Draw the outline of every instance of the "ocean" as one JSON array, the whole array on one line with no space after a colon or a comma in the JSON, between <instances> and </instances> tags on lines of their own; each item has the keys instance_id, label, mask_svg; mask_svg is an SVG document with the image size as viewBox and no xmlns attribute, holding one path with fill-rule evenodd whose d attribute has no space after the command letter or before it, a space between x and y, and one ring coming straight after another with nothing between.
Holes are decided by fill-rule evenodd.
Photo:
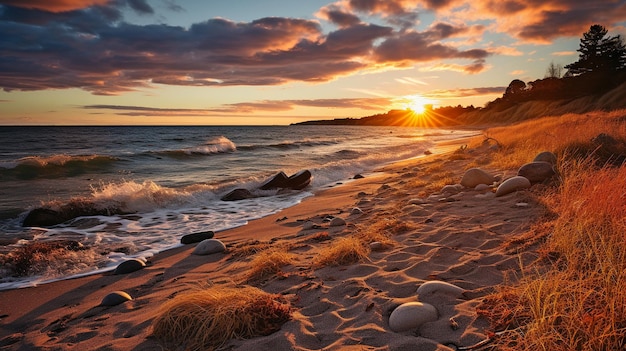
<instances>
[{"instance_id":1,"label":"ocean","mask_svg":"<svg viewBox=\"0 0 626 351\"><path fill-rule=\"evenodd\" d=\"M420 156L436 142L473 134L473 132L396 127L332 126L183 126L41 127L0 127L0 264L0 290L25 287L114 269L121 262L130 258L148 258L161 251L179 246L184 234L213 230L219 239L219 231L244 225L250 220L270 215L300 202L320 189L349 181L355 174L366 174L387 163ZM23 227L22 223L30 209L45 206L60 206L76 199L104 206L114 206L130 214L82 217L51 227ZM32 257L30 267L17 274L14 268L17 253L33 241L72 240L83 244L81 250L69 250L42 258ZM281 170L289 176L305 168L313 174L312 182L305 189L296 191L258 190L260 184ZM250 190L259 197L237 201L221 201L221 197L236 187Z\"/></svg>"}]
</instances>

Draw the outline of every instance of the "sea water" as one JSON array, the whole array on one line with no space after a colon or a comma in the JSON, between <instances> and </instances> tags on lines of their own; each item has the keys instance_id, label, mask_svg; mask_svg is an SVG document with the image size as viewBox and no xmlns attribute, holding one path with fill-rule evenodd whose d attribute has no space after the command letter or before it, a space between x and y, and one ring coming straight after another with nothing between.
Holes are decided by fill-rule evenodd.
<instances>
[{"instance_id":1,"label":"sea water","mask_svg":"<svg viewBox=\"0 0 626 351\"><path fill-rule=\"evenodd\" d=\"M0 127L0 262L8 262L7 257L32 241L73 240L82 243L85 249L67 252L60 257L48 257L27 273L19 277L7 267L0 267L0 289L19 288L109 270L127 258L147 258L161 251L178 246L182 235L211 230L216 232L244 225L250 220L270 215L298 203L318 190L347 180L360 173L367 173L386 163L420 156L436 142L459 137L472 132L397 127L331 126L291 126L219 127L215 126L109 127L42 127ZM31 208L66 204L71 199L81 199L92 203L121 208L127 215L81 217L53 227L23 227L21 223ZM314 176L311 184L302 191L258 191L258 185L281 170L289 175L308 168ZM243 188L254 191L260 197L232 202L220 201L221 196L236 188Z\"/></svg>"}]
</instances>

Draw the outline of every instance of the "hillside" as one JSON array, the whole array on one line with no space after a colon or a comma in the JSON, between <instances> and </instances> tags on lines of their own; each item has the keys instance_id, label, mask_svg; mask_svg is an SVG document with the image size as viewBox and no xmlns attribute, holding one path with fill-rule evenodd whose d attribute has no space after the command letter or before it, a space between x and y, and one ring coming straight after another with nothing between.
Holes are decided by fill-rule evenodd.
<instances>
[{"instance_id":1,"label":"hillside","mask_svg":"<svg viewBox=\"0 0 626 351\"><path fill-rule=\"evenodd\" d=\"M502 97L488 103L482 108L456 106L428 109L421 118L415 118L415 113L410 110L392 110L388 112L360 118L345 118L329 120L319 120L296 123L298 125L344 125L367 126L404 126L441 127L465 125L498 124L503 124L552 115L561 115L567 113L585 113L593 111L608 111L626 108L626 72L620 72L609 75L585 75L574 77L560 78L547 78L527 83L516 80L512 81ZM516 90L511 88L515 83L523 85Z\"/></svg>"}]
</instances>

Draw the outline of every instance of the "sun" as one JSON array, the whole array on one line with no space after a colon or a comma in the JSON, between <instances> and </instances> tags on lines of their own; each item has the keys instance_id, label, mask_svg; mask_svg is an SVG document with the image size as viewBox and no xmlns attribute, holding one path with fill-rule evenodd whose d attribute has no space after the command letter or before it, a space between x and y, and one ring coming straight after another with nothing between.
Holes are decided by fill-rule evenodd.
<instances>
[{"instance_id":1,"label":"sun","mask_svg":"<svg viewBox=\"0 0 626 351\"><path fill-rule=\"evenodd\" d=\"M434 103L430 100L420 95L410 95L404 97L406 108L412 110L416 114L421 114L425 113L429 105L431 106Z\"/></svg>"}]
</instances>

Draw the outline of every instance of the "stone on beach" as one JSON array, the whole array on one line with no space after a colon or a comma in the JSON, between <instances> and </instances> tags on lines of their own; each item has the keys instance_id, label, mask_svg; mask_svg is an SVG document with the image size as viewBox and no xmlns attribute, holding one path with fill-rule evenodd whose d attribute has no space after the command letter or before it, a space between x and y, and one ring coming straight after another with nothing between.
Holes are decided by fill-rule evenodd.
<instances>
[{"instance_id":1,"label":"stone on beach","mask_svg":"<svg viewBox=\"0 0 626 351\"><path fill-rule=\"evenodd\" d=\"M197 243L207 239L211 239L215 236L213 231L207 231L203 232L193 233L185 235L181 238L181 243L184 244L188 244Z\"/></svg>"},{"instance_id":2,"label":"stone on beach","mask_svg":"<svg viewBox=\"0 0 626 351\"><path fill-rule=\"evenodd\" d=\"M139 259L129 259L119 264L114 271L113 274L117 275L121 274L125 274L137 271L143 269L146 265L144 261Z\"/></svg>"},{"instance_id":3,"label":"stone on beach","mask_svg":"<svg viewBox=\"0 0 626 351\"><path fill-rule=\"evenodd\" d=\"M435 307L429 304L420 302L409 302L401 305L394 309L389 318L389 326L392 331L397 332L402 332L416 329L425 323L436 321L438 318L438 313Z\"/></svg>"},{"instance_id":4,"label":"stone on beach","mask_svg":"<svg viewBox=\"0 0 626 351\"><path fill-rule=\"evenodd\" d=\"M360 208L356 207L355 207L353 208L352 208L350 213L352 214L350 215L355 215L362 214L363 212Z\"/></svg>"},{"instance_id":5,"label":"stone on beach","mask_svg":"<svg viewBox=\"0 0 626 351\"><path fill-rule=\"evenodd\" d=\"M444 194L456 194L463 190L463 185L459 184L455 184L453 185L446 185L442 188L441 193Z\"/></svg>"},{"instance_id":6,"label":"stone on beach","mask_svg":"<svg viewBox=\"0 0 626 351\"><path fill-rule=\"evenodd\" d=\"M556 165L557 161L557 157L554 153L547 151L546 151L539 153L533 160L533 162L545 162L549 163L553 165Z\"/></svg>"},{"instance_id":7,"label":"stone on beach","mask_svg":"<svg viewBox=\"0 0 626 351\"><path fill-rule=\"evenodd\" d=\"M124 303L124 302L132 300L132 297L127 293L123 291L115 291L106 295L102 300L100 304L100 306L115 306Z\"/></svg>"},{"instance_id":8,"label":"stone on beach","mask_svg":"<svg viewBox=\"0 0 626 351\"><path fill-rule=\"evenodd\" d=\"M477 168L472 168L467 170L463 176L460 183L463 187L473 188L480 184L486 184L488 185L493 183L495 179L494 176L481 169Z\"/></svg>"},{"instance_id":9,"label":"stone on beach","mask_svg":"<svg viewBox=\"0 0 626 351\"><path fill-rule=\"evenodd\" d=\"M461 297L465 290L453 284L442 281L434 280L432 281L428 281L422 284L417 290L417 294L419 298L423 298L429 295L437 294L438 295L447 295L452 296L457 298Z\"/></svg>"},{"instance_id":10,"label":"stone on beach","mask_svg":"<svg viewBox=\"0 0 626 351\"><path fill-rule=\"evenodd\" d=\"M197 255L209 255L214 253L218 253L225 252L226 248L225 244L221 241L217 239L207 239L200 242L193 250L192 254Z\"/></svg>"},{"instance_id":11,"label":"stone on beach","mask_svg":"<svg viewBox=\"0 0 626 351\"><path fill-rule=\"evenodd\" d=\"M556 173L553 165L547 162L533 162L522 165L518 171L518 176L522 176L528 179L531 184L537 183L541 183L552 178Z\"/></svg>"},{"instance_id":12,"label":"stone on beach","mask_svg":"<svg viewBox=\"0 0 626 351\"><path fill-rule=\"evenodd\" d=\"M495 196L498 197L509 194L516 191L532 187L530 181L526 178L522 176L515 176L508 179L498 186Z\"/></svg>"},{"instance_id":13,"label":"stone on beach","mask_svg":"<svg viewBox=\"0 0 626 351\"><path fill-rule=\"evenodd\" d=\"M336 217L332 219L329 224L330 227L337 227L346 225L346 221L341 218L337 217Z\"/></svg>"}]
</instances>

